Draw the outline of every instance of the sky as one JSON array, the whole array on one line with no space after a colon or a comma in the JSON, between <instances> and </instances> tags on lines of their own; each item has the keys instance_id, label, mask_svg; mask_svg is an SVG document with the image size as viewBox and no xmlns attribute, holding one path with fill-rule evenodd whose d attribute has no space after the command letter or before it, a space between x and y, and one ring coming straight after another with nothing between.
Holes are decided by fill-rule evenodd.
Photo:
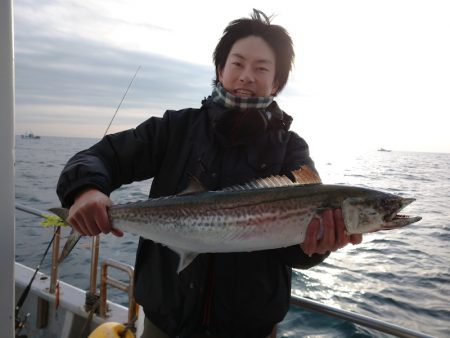
<instances>
[{"instance_id":1,"label":"sky","mask_svg":"<svg viewBox=\"0 0 450 338\"><path fill-rule=\"evenodd\" d=\"M227 24L236 18L247 17L255 7L274 17L271 23L281 25L289 31L295 45L296 61L287 86L276 99L283 110L295 118L292 128L308 142L312 153L338 154L344 151L375 151L380 147L401 151L450 152L450 136L448 119L450 109L450 0L325 0L229 1L221 3L210 1L165 1L156 3L146 0L97 0L89 1L67 0L14 0L16 100L16 135L29 131L42 136L67 136L101 138L120 103L134 74L139 70L108 132L115 132L134 127L151 116L161 116L165 110L199 106L202 99L211 93L214 76L212 53Z\"/></svg>"}]
</instances>

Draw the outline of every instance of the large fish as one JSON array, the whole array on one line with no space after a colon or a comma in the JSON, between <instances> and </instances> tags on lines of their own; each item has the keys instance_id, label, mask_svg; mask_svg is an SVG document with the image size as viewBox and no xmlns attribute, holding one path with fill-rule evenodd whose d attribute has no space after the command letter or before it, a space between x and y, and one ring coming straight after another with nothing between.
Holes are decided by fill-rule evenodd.
<instances>
[{"instance_id":1,"label":"large fish","mask_svg":"<svg viewBox=\"0 0 450 338\"><path fill-rule=\"evenodd\" d=\"M320 178L309 168L305 166L292 173L297 182L293 182L285 176L275 176L219 191L197 192L198 188L186 194L112 206L107 210L113 227L161 243L179 254L180 258L178 271L183 270L200 253L223 252L242 252L280 248L303 243L308 225L314 217L321 218L321 212L327 208L341 208L346 228L347 234L359 234L402 227L421 220L419 216L412 217L398 214L402 209L415 200L375 190L353 186L320 184ZM79 236L75 235L68 242L62 256L68 254ZM64 218L68 210L50 209Z\"/></svg>"}]
</instances>

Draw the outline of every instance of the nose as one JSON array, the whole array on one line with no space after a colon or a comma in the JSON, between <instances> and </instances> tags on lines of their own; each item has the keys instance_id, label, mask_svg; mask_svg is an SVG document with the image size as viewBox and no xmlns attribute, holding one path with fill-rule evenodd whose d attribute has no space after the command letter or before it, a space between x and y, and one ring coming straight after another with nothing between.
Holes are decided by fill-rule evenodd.
<instances>
[{"instance_id":1,"label":"nose","mask_svg":"<svg viewBox=\"0 0 450 338\"><path fill-rule=\"evenodd\" d=\"M254 77L253 71L247 67L245 69L244 68L240 74L240 75L239 79L241 83L250 83L254 82L255 78Z\"/></svg>"}]
</instances>

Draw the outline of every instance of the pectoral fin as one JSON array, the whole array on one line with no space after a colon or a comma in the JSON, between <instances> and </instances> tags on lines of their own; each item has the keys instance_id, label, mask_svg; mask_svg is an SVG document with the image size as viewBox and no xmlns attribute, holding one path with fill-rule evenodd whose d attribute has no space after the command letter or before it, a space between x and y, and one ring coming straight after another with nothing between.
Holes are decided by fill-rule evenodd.
<instances>
[{"instance_id":1,"label":"pectoral fin","mask_svg":"<svg viewBox=\"0 0 450 338\"><path fill-rule=\"evenodd\" d=\"M177 270L177 274L184 270L187 266L189 266L194 259L198 256L198 253L196 252L185 251L181 249L177 248L169 247L170 249L178 254L179 258L179 262Z\"/></svg>"}]
</instances>

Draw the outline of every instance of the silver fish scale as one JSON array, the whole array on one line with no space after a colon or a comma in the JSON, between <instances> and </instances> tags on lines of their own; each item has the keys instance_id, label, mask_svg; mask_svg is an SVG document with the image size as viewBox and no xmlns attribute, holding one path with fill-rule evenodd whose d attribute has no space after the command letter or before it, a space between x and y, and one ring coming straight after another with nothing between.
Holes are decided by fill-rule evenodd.
<instances>
[{"instance_id":1,"label":"silver fish scale","mask_svg":"<svg viewBox=\"0 0 450 338\"><path fill-rule=\"evenodd\" d=\"M346 186L317 184L312 185L209 192L150 200L133 204L112 206L109 211L113 226L125 231L139 235L170 247L186 251L199 252L225 252L248 251L285 247L303 242L307 227L315 214L321 213L324 208L337 208L342 207L347 229L351 233L361 233L386 229L384 221L385 217L397 209L391 199L404 200L393 195L370 189ZM414 223L419 218L406 218L402 224ZM349 201L344 208L343 200Z\"/></svg>"},{"instance_id":2,"label":"silver fish scale","mask_svg":"<svg viewBox=\"0 0 450 338\"><path fill-rule=\"evenodd\" d=\"M113 226L169 246L197 252L221 252L250 251L281 247L300 243L303 241L307 226L314 215L316 207L312 206L300 209L297 201L291 200L287 201L253 203L249 205L236 205L218 208L216 204L212 203L205 205L200 204L185 206L179 206L175 211L165 206L159 206L135 208L131 213L129 208L111 208L110 213Z\"/></svg>"}]
</instances>

